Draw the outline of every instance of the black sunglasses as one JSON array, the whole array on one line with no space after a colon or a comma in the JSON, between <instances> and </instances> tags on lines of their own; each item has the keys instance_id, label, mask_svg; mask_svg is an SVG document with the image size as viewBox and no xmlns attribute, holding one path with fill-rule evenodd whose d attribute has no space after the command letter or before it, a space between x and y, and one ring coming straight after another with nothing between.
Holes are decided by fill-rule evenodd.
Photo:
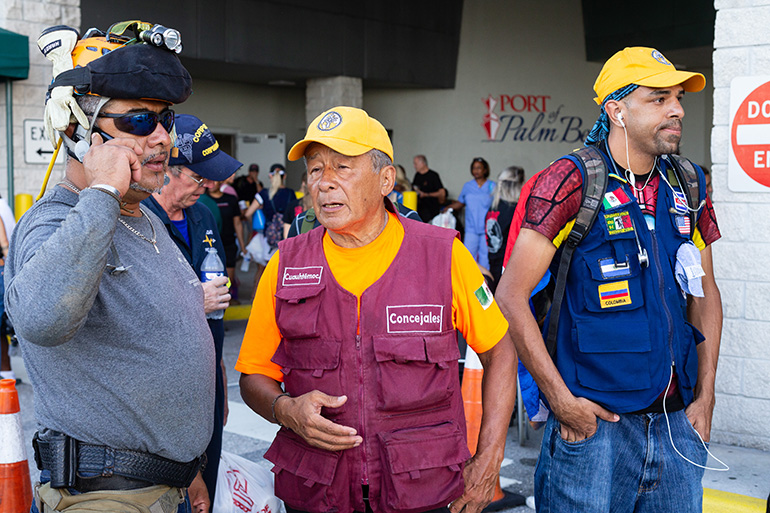
<instances>
[{"instance_id":1,"label":"black sunglasses","mask_svg":"<svg viewBox=\"0 0 770 513\"><path fill-rule=\"evenodd\" d=\"M139 136L147 136L154 132L158 123L168 132L170 133L174 126L175 114L170 108L158 113L151 111L140 111L124 113L100 113L98 117L112 118L117 129L123 132Z\"/></svg>"}]
</instances>

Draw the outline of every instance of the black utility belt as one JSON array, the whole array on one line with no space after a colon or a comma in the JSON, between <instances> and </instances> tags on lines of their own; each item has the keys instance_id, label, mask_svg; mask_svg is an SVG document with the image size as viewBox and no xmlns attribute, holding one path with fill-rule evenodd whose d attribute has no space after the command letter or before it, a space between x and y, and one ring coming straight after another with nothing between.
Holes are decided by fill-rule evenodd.
<instances>
[{"instance_id":1,"label":"black utility belt","mask_svg":"<svg viewBox=\"0 0 770 513\"><path fill-rule=\"evenodd\" d=\"M54 488L73 488L78 489L80 484L96 477L105 478L119 476L115 484L131 481L146 482L147 486L159 484L180 488L189 487L205 460L205 454L187 463L181 463L160 456L138 451L119 449L82 442L59 432L46 430L34 434L33 441L35 459L38 469L51 471L50 485ZM99 488L111 489L109 479L97 479L104 485ZM115 485L116 490L124 487Z\"/></svg>"}]
</instances>

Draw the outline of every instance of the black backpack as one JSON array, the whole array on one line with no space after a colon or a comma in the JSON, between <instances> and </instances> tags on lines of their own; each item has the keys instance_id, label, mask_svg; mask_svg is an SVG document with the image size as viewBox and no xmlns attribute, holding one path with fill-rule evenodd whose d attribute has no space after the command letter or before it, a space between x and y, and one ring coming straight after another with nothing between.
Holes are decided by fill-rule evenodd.
<instances>
[{"instance_id":1,"label":"black backpack","mask_svg":"<svg viewBox=\"0 0 770 513\"><path fill-rule=\"evenodd\" d=\"M555 360L559 317L566 286L566 281L573 253L595 222L607 188L609 168L603 153L595 147L590 146L578 149L563 157L575 163L583 176L582 201L572 229L563 244L555 284L545 290L553 290L551 302L551 312L548 328L548 336L545 342L550 356ZM664 155L660 157L671 164L667 169L668 180L672 186L680 186L684 192L690 209L687 214L690 218L690 238L694 234L697 220L697 210L696 206L700 206L700 186L696 169L690 161L677 155Z\"/></svg>"}]
</instances>

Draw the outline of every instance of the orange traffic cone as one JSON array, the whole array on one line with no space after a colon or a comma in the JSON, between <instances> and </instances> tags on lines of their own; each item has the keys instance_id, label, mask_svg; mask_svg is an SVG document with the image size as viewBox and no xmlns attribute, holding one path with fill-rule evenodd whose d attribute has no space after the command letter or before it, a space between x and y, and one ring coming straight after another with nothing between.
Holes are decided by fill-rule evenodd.
<instances>
[{"instance_id":1,"label":"orange traffic cone","mask_svg":"<svg viewBox=\"0 0 770 513\"><path fill-rule=\"evenodd\" d=\"M2 443L0 447L0 513L24 513L29 512L32 500L30 475L23 441L18 394L15 387L15 380L3 379L0 383L0 439Z\"/></svg>"},{"instance_id":2,"label":"orange traffic cone","mask_svg":"<svg viewBox=\"0 0 770 513\"><path fill-rule=\"evenodd\" d=\"M461 391L463 397L466 422L468 447L472 455L476 453L481 424L482 414L482 387L483 369L477 354L471 348L467 346ZM502 490L499 477L492 501L482 512L492 512L510 508L525 504L526 498L521 495Z\"/></svg>"}]
</instances>

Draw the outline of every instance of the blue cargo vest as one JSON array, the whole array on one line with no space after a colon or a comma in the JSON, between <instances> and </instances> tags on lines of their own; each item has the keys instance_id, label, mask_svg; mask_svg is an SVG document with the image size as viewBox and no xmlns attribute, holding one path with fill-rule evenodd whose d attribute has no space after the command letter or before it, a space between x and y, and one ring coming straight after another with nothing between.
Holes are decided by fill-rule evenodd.
<instances>
[{"instance_id":1,"label":"blue cargo vest","mask_svg":"<svg viewBox=\"0 0 770 513\"><path fill-rule=\"evenodd\" d=\"M696 345L705 337L686 320L686 299L674 276L677 249L691 238L686 210L675 204L675 195L661 176L659 184L654 230L649 229L629 184L611 172L606 194L594 224L574 252L568 276L557 341L556 364L565 383L574 395L594 401L615 412L628 413L649 407L666 388L672 364L676 368L679 390L686 406L692 402L698 363ZM660 173L667 173L672 164L662 157L657 164ZM549 268L556 276L560 255L558 250ZM641 263L639 244L649 256L649 266ZM696 165L700 184L706 183L702 171ZM675 191L683 192L676 182L671 182ZM699 187L701 199L705 198L704 187ZM611 165L611 159L605 155L605 162Z\"/></svg>"},{"instance_id":2,"label":"blue cargo vest","mask_svg":"<svg viewBox=\"0 0 770 513\"><path fill-rule=\"evenodd\" d=\"M389 222L402 222L405 239L387 271L361 295L361 314L357 313L357 298L339 285L331 273L323 251L323 227L281 242L275 315L283 338L271 360L283 368L285 389L294 397L317 389L330 395L347 395L347 402L339 408L321 410L322 415L337 423L354 427L364 440L360 446L335 453L310 446L300 436L283 427L264 457L275 464L275 494L291 507L304 511L346 513L365 510L361 485L368 485L370 506L374 512L420 512L442 507L463 494L463 466L470 455L466 443L466 429L459 379L457 337L452 318L451 255L455 232L403 218L390 217Z\"/></svg>"}]
</instances>

